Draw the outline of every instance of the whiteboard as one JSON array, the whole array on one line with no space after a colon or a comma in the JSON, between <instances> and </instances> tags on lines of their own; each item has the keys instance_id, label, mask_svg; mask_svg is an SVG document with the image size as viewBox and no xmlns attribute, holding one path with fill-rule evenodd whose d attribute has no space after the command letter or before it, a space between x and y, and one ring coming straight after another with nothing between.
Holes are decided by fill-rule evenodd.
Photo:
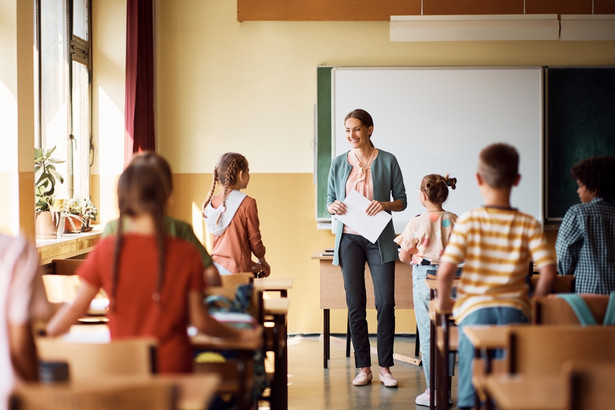
<instances>
[{"instance_id":1,"label":"whiteboard","mask_svg":"<svg viewBox=\"0 0 615 410\"><path fill-rule=\"evenodd\" d=\"M430 173L449 174L458 179L456 191L451 190L443 208L459 215L483 204L475 177L480 150L490 143L503 142L514 145L520 155L520 184L513 189L511 205L543 221L542 143L543 139L543 67L337 67L332 70L333 125L333 157L349 150L343 121L346 114L356 108L363 108L372 115L374 122L372 141L377 148L390 152L396 156L402 170L408 198L408 206L405 211L393 214L395 231L400 233L410 218L425 211L418 199L418 189L423 176Z\"/></svg>"}]
</instances>

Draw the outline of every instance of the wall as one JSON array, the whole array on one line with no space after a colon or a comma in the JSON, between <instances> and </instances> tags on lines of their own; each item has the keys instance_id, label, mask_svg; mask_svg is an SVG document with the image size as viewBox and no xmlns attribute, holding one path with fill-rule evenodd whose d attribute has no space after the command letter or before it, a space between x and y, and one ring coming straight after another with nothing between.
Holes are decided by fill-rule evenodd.
<instances>
[{"instance_id":1,"label":"wall","mask_svg":"<svg viewBox=\"0 0 615 410\"><path fill-rule=\"evenodd\" d=\"M175 193L170 211L173 215L193 222L197 231L203 231L198 211L211 185L211 175L217 156L226 151L241 151L250 161L252 180L246 192L257 199L267 253L275 277L292 277L295 281L290 309L289 332L311 333L322 332L322 312L319 308L318 285L318 263L310 258L315 251L332 245L333 237L329 232L316 230L313 174L314 106L316 99L316 66L321 65L580 65L615 64L615 42L595 43L536 42L389 43L389 24L385 22L237 22L236 2L232 0L186 0L179 2L157 1L157 136L159 152L169 159L175 173ZM95 81L105 80L103 87L119 88L123 81L121 62L100 66L101 53L119 54L123 46L120 37L125 10L120 0L112 0L95 6L108 22L98 21L98 27L109 25L109 39L98 40L108 44L108 48L99 47L94 61L102 71L95 73ZM333 311L332 316L332 332L345 332L345 312ZM409 311L400 311L399 331L410 332L415 328ZM95 121L100 139L108 117L99 109ZM107 97L116 108L123 107L123 94L116 90ZM101 165L119 155L110 150L99 160ZM117 125L108 138L118 138L123 130ZM101 196L107 197L108 188L101 182ZM107 116L117 122L116 113Z\"/></svg>"}]
</instances>

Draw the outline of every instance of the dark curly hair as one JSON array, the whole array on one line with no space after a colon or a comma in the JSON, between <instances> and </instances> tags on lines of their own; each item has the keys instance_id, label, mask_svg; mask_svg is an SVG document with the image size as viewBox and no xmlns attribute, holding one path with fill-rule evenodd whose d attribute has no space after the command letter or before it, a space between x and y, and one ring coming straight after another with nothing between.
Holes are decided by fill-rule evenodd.
<instances>
[{"instance_id":1,"label":"dark curly hair","mask_svg":"<svg viewBox=\"0 0 615 410\"><path fill-rule=\"evenodd\" d=\"M571 168L570 174L571 178L578 181L582 184L590 191L596 191L596 196L607 200L611 200L615 199L615 156L596 156L585 159L578 162Z\"/></svg>"}]
</instances>

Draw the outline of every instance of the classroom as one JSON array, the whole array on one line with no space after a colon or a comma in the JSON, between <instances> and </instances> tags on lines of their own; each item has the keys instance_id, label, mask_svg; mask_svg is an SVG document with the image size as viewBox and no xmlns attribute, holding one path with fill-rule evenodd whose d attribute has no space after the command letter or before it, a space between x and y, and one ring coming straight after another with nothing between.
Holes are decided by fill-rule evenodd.
<instances>
[{"instance_id":1,"label":"classroom","mask_svg":"<svg viewBox=\"0 0 615 410\"><path fill-rule=\"evenodd\" d=\"M317 67L384 66L432 67L447 66L615 66L615 41L539 40L511 41L444 41L430 42L390 41L390 24L386 16L371 22L353 2L341 1L347 8L338 12L337 21L285 18L238 21L238 0L198 0L164 1L154 1L155 36L154 44L156 151L168 160L173 170L174 190L169 215L190 222L200 240L208 247L208 239L200 208L211 185L214 165L221 152L240 152L250 161L251 183L246 193L258 200L261 228L273 277L293 278L292 305L288 318L288 334L320 334L322 330L322 311L319 304L319 262L311 256L334 245L331 230L319 229L316 216L315 150L316 141ZM34 2L0 0L0 60L0 99L3 149L0 153L0 185L6 193L0 204L0 231L14 235L21 231L34 238L32 142L35 134L33 40ZM90 180L92 201L97 205L101 223L117 218L115 187L123 166L124 139L126 0L92 0L92 134L94 149ZM331 311L331 333L346 333L346 314L341 310ZM398 333L413 333L416 325L411 314L398 319ZM561 13L553 9L560 2L543 2L543 13ZM446 14L499 14L497 10L474 13L455 10ZM550 245L554 246L557 230L546 232ZM615 13L612 3L606 2L606 15ZM574 0L561 7L574 8ZM406 186L407 192L414 192L414 186Z\"/></svg>"}]
</instances>

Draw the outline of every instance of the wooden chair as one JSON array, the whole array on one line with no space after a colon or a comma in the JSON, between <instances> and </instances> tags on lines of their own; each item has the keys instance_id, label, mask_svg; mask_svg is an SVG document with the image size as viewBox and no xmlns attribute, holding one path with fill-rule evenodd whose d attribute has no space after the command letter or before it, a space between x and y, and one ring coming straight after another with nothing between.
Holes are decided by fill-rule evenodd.
<instances>
[{"instance_id":1,"label":"wooden chair","mask_svg":"<svg viewBox=\"0 0 615 410\"><path fill-rule=\"evenodd\" d=\"M551 293L573 293L575 288L575 275L556 275ZM539 275L531 275L530 278L530 284L532 293L536 287L539 277Z\"/></svg>"},{"instance_id":2,"label":"wooden chair","mask_svg":"<svg viewBox=\"0 0 615 410\"><path fill-rule=\"evenodd\" d=\"M129 410L138 409L165 410L177 409L177 387L171 383L142 384L123 384L103 385L90 384L84 385L61 384L55 385L33 384L22 384L16 387L10 399L9 409L14 410L79 410L83 409L94 410Z\"/></svg>"},{"instance_id":3,"label":"wooden chair","mask_svg":"<svg viewBox=\"0 0 615 410\"><path fill-rule=\"evenodd\" d=\"M252 393L254 385L254 352L262 346L247 344L239 342L231 344L224 340L212 338L202 335L192 338L193 346L202 351L218 352L223 351L234 351L238 359L226 361L209 361L203 362L196 360L195 365L195 371L201 373L213 373L218 375L222 378L217 391L220 394L228 393L236 395L239 409L250 409L253 400ZM222 287L210 287L205 290L207 296L224 296L230 300L234 300L238 286L254 282L254 276L252 272L229 275L221 275ZM249 313L255 318L259 316L261 301L253 296Z\"/></svg>"},{"instance_id":4,"label":"wooden chair","mask_svg":"<svg viewBox=\"0 0 615 410\"><path fill-rule=\"evenodd\" d=\"M615 390L612 385L612 379L615 374L615 362L587 362L571 361L564 364L563 369L567 383L568 399L568 410L589 409L611 409L615 401Z\"/></svg>"},{"instance_id":5,"label":"wooden chair","mask_svg":"<svg viewBox=\"0 0 615 410\"><path fill-rule=\"evenodd\" d=\"M530 374L534 376L560 374L562 364L568 360L615 362L615 327L605 327L599 326L583 327L576 325L545 325L543 326L510 326L508 330L507 355L507 369L510 374Z\"/></svg>"},{"instance_id":6,"label":"wooden chair","mask_svg":"<svg viewBox=\"0 0 615 410\"><path fill-rule=\"evenodd\" d=\"M63 361L68 363L70 381L79 381L96 380L102 376L118 376L137 375L148 376L156 372L156 349L157 341L153 338L135 338L111 341L107 343L80 343L65 341L60 338L42 337L37 337L35 341L40 361Z\"/></svg>"},{"instance_id":7,"label":"wooden chair","mask_svg":"<svg viewBox=\"0 0 615 410\"><path fill-rule=\"evenodd\" d=\"M535 297L532 302L532 324L551 325L580 324L580 321L569 303L556 295L549 295L545 297ZM579 294L578 296L583 299L597 323L602 324L604 320L609 299L609 295L587 294Z\"/></svg>"}]
</instances>

